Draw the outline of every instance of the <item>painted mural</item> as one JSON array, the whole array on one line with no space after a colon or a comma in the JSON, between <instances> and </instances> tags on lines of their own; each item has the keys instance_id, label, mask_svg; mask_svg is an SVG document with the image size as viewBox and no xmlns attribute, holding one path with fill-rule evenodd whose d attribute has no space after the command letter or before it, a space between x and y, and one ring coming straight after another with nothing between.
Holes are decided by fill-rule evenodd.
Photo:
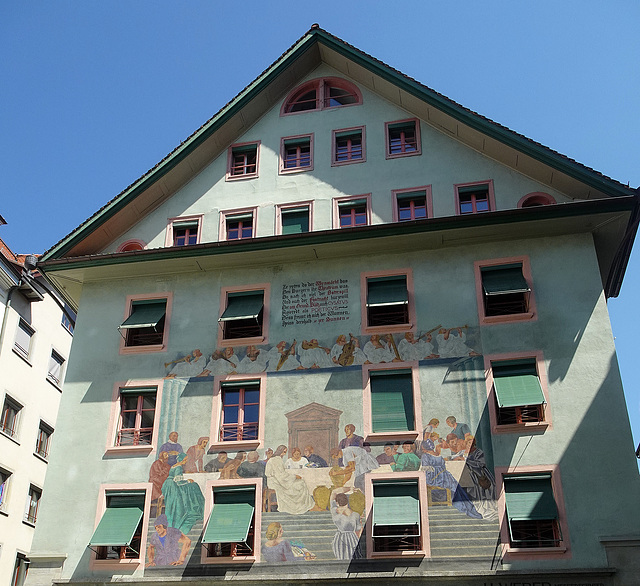
<instances>
[{"instance_id":1,"label":"painted mural","mask_svg":"<svg viewBox=\"0 0 640 586\"><path fill-rule=\"evenodd\" d=\"M282 341L274 346L216 349L206 357L198 348L166 364L160 435L163 442L148 474L153 490L146 563L148 570L179 571L181 566L201 564L202 539L207 520L204 514L207 481L221 479L262 479L263 501L256 504L256 515L261 515L260 562L313 562L327 560L354 560L366 556L365 524L366 518L365 475L413 471L423 474L427 485L431 557L492 556L499 531L483 368L478 332L468 327L436 327L432 332L360 337L340 333L331 344L317 339ZM414 361L420 362L423 430L415 441L367 443L362 432L362 365ZM265 441L259 450L222 450L215 438L209 438L212 376L268 372L269 390L266 405ZM240 547L236 555L252 555ZM343 377L333 386L332 377ZM230 555L223 550L214 555Z\"/></svg>"}]
</instances>

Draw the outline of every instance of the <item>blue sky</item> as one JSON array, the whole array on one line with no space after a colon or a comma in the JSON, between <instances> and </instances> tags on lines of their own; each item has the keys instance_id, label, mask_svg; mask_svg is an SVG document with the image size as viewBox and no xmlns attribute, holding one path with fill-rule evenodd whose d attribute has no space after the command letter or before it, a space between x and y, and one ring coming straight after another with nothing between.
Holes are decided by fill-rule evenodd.
<instances>
[{"instance_id":1,"label":"blue sky","mask_svg":"<svg viewBox=\"0 0 640 586\"><path fill-rule=\"evenodd\" d=\"M640 34L640 3L634 0L540 0L534 3L516 2L353 1L308 8L307 4L245 0L241 5L217 1L115 0L75 0L15 2L0 0L0 212L9 224L0 228L0 236L17 252L44 252L171 151L294 43L313 23L473 110L631 186L640 186ZM608 301L636 444L640 441L640 387L636 373L636 330L640 312L636 298L640 280L640 259L636 244L620 297Z\"/></svg>"}]
</instances>

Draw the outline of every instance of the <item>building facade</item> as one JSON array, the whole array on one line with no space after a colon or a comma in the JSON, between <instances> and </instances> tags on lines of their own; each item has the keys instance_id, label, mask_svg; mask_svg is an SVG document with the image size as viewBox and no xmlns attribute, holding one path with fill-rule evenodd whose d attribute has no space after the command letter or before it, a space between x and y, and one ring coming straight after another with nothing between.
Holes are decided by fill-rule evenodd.
<instances>
[{"instance_id":1,"label":"building facade","mask_svg":"<svg viewBox=\"0 0 640 586\"><path fill-rule=\"evenodd\" d=\"M36 524L49 458L50 447L55 442L54 432L67 360L71 346L74 316L51 287L33 270L36 259L14 254L4 242L0 239L0 310L2 314L0 333L0 399L1 403L0 436L0 582L4 584L22 584L28 568L28 556Z\"/></svg>"},{"instance_id":2,"label":"building facade","mask_svg":"<svg viewBox=\"0 0 640 586\"><path fill-rule=\"evenodd\" d=\"M49 474L30 563L29 584L161 581L234 579L243 583L365 580L383 583L401 575L406 583L451 579L460 584L565 583L629 584L639 544L637 504L640 486L605 300L618 294L638 221L638 194L629 188L466 109L314 26L291 49L170 155L44 255L38 266L80 310ZM602 437L608 422L616 422L616 450Z\"/></svg>"}]
</instances>

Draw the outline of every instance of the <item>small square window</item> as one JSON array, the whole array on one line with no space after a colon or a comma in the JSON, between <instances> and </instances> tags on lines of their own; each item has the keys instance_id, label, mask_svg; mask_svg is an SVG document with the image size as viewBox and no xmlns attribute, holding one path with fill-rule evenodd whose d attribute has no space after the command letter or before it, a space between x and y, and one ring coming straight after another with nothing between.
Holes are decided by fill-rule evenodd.
<instances>
[{"instance_id":1,"label":"small square window","mask_svg":"<svg viewBox=\"0 0 640 586\"><path fill-rule=\"evenodd\" d=\"M346 129L333 131L332 161L332 165L336 166L353 163L365 162L365 127L357 127Z\"/></svg>"},{"instance_id":2,"label":"small square window","mask_svg":"<svg viewBox=\"0 0 640 586\"><path fill-rule=\"evenodd\" d=\"M11 473L5 470L0 468L0 511L5 509L8 501L9 489L9 485L10 481Z\"/></svg>"},{"instance_id":3,"label":"small square window","mask_svg":"<svg viewBox=\"0 0 640 586\"><path fill-rule=\"evenodd\" d=\"M345 228L361 226L365 226L369 224L369 211L368 200L357 198L357 199L341 201L337 203L337 207L339 228Z\"/></svg>"},{"instance_id":4,"label":"small square window","mask_svg":"<svg viewBox=\"0 0 640 586\"><path fill-rule=\"evenodd\" d=\"M545 399L538 373L535 358L505 361L491 362L492 368L495 396L497 405L497 425L511 425L516 424L539 423L545 421Z\"/></svg>"},{"instance_id":5,"label":"small square window","mask_svg":"<svg viewBox=\"0 0 640 586\"><path fill-rule=\"evenodd\" d=\"M386 123L387 158L391 158L415 155L421 154L420 129L419 120L415 119Z\"/></svg>"},{"instance_id":6,"label":"small square window","mask_svg":"<svg viewBox=\"0 0 640 586\"><path fill-rule=\"evenodd\" d=\"M183 222L173 222L173 246L183 246L194 245L198 243L199 225L199 221L187 221Z\"/></svg>"},{"instance_id":7,"label":"small square window","mask_svg":"<svg viewBox=\"0 0 640 586\"><path fill-rule=\"evenodd\" d=\"M115 446L139 446L152 445L153 441L154 424L156 405L156 398L157 388L120 388L120 414Z\"/></svg>"},{"instance_id":8,"label":"small square window","mask_svg":"<svg viewBox=\"0 0 640 586\"><path fill-rule=\"evenodd\" d=\"M479 183L461 184L455 186L456 202L457 207L456 214L463 215L482 213L495 209L493 189L493 181Z\"/></svg>"},{"instance_id":9,"label":"small square window","mask_svg":"<svg viewBox=\"0 0 640 586\"><path fill-rule=\"evenodd\" d=\"M18 327L14 343L14 349L19 355L28 360L30 354L32 341L35 331L24 319L20 318Z\"/></svg>"},{"instance_id":10,"label":"small square window","mask_svg":"<svg viewBox=\"0 0 640 586\"><path fill-rule=\"evenodd\" d=\"M44 459L48 458L50 446L51 437L53 433L53 429L45 423L41 421L39 427L39 429L36 444L35 453Z\"/></svg>"},{"instance_id":11,"label":"small square window","mask_svg":"<svg viewBox=\"0 0 640 586\"><path fill-rule=\"evenodd\" d=\"M258 162L259 142L254 142L250 143L246 143L229 146L227 179L233 179L252 178L258 176Z\"/></svg>"},{"instance_id":12,"label":"small square window","mask_svg":"<svg viewBox=\"0 0 640 586\"><path fill-rule=\"evenodd\" d=\"M2 417L0 421L0 430L7 435L12 437L16 437L18 429L20 410L21 412L22 407L19 403L7 396L5 398L3 406Z\"/></svg>"},{"instance_id":13,"label":"small square window","mask_svg":"<svg viewBox=\"0 0 640 586\"><path fill-rule=\"evenodd\" d=\"M372 531L373 553L393 553L416 552L422 549L421 505L419 495L418 479L407 479L403 481L397 480L373 480Z\"/></svg>"},{"instance_id":14,"label":"small square window","mask_svg":"<svg viewBox=\"0 0 640 586\"><path fill-rule=\"evenodd\" d=\"M282 139L281 148L280 172L284 173L313 170L313 135L302 135L304 136L288 137Z\"/></svg>"},{"instance_id":15,"label":"small square window","mask_svg":"<svg viewBox=\"0 0 640 586\"><path fill-rule=\"evenodd\" d=\"M253 213L245 213L243 214L239 214L225 215L226 240L235 240L248 239L254 237L254 220Z\"/></svg>"},{"instance_id":16,"label":"small square window","mask_svg":"<svg viewBox=\"0 0 640 586\"><path fill-rule=\"evenodd\" d=\"M221 384L222 418L219 441L239 441L258 440L260 414L260 381L234 381Z\"/></svg>"},{"instance_id":17,"label":"small square window","mask_svg":"<svg viewBox=\"0 0 640 586\"><path fill-rule=\"evenodd\" d=\"M481 268L481 272L484 306L484 313L486 317L520 314L525 314L529 312L529 298L531 290L523 274L522 263L512 263L514 264L490 266Z\"/></svg>"},{"instance_id":18,"label":"small square window","mask_svg":"<svg viewBox=\"0 0 640 586\"><path fill-rule=\"evenodd\" d=\"M53 349L49 360L49 364L48 368L47 379L51 382L57 387L61 387L63 378L63 368L65 363L65 359L59 354Z\"/></svg>"},{"instance_id":19,"label":"small square window","mask_svg":"<svg viewBox=\"0 0 640 586\"><path fill-rule=\"evenodd\" d=\"M367 327L373 327L404 324L409 324L409 297L407 283L407 274L366 278L367 292L366 302L367 312Z\"/></svg>"},{"instance_id":20,"label":"small square window","mask_svg":"<svg viewBox=\"0 0 640 586\"><path fill-rule=\"evenodd\" d=\"M278 211L279 215L279 226L276 232L284 235L289 234L297 234L309 232L311 223L310 204L297 207L280 207Z\"/></svg>"},{"instance_id":21,"label":"small square window","mask_svg":"<svg viewBox=\"0 0 640 586\"><path fill-rule=\"evenodd\" d=\"M129 317L118 327L123 337L125 347L134 347L159 346L164 344L167 309L167 298L161 299L136 299L131 301L131 307Z\"/></svg>"},{"instance_id":22,"label":"small square window","mask_svg":"<svg viewBox=\"0 0 640 586\"><path fill-rule=\"evenodd\" d=\"M396 191L393 192L395 201L394 221L407 221L424 219L431 216L430 188L420 189Z\"/></svg>"},{"instance_id":23,"label":"small square window","mask_svg":"<svg viewBox=\"0 0 640 586\"><path fill-rule=\"evenodd\" d=\"M219 322L223 330L223 336L224 340L230 340L259 337L263 335L264 303L264 290L258 291L248 291L228 292L226 306L219 320Z\"/></svg>"},{"instance_id":24,"label":"small square window","mask_svg":"<svg viewBox=\"0 0 640 586\"><path fill-rule=\"evenodd\" d=\"M40 501L42 495L42 491L38 488L32 485L31 484L29 491L29 496L25 513L25 521L32 524L36 523L38 509Z\"/></svg>"}]
</instances>

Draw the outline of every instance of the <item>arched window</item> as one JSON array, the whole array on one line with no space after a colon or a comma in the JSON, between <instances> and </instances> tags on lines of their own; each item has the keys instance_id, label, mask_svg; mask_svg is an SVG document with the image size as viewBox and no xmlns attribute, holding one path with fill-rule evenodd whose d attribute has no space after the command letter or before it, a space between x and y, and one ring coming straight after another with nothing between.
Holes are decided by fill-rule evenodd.
<instances>
[{"instance_id":1,"label":"arched window","mask_svg":"<svg viewBox=\"0 0 640 586\"><path fill-rule=\"evenodd\" d=\"M557 203L555 199L550 195L546 193L542 192L533 192L524 196L518 203L518 207L521 208L534 207L538 206L549 205Z\"/></svg>"},{"instance_id":2,"label":"arched window","mask_svg":"<svg viewBox=\"0 0 640 586\"><path fill-rule=\"evenodd\" d=\"M362 94L356 86L344 79L331 77L329 78L317 78L297 87L288 95L283 104L281 111L282 115L308 111L314 111L337 107L362 104Z\"/></svg>"},{"instance_id":3,"label":"arched window","mask_svg":"<svg viewBox=\"0 0 640 586\"><path fill-rule=\"evenodd\" d=\"M143 241L135 239L131 239L124 242L118 247L117 252L127 252L143 250L145 249L146 245Z\"/></svg>"}]
</instances>

